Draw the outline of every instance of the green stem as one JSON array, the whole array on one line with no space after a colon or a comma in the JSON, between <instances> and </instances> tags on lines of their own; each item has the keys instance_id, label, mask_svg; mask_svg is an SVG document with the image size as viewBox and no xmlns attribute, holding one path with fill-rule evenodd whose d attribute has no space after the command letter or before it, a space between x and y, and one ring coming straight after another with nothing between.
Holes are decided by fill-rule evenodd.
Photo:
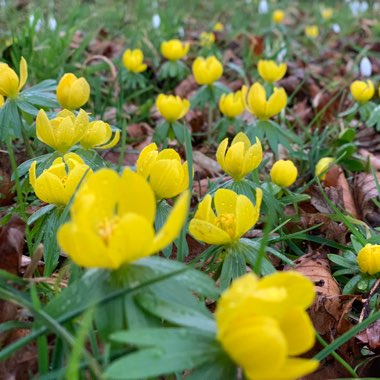
<instances>
[{"instance_id":1,"label":"green stem","mask_svg":"<svg viewBox=\"0 0 380 380\"><path fill-rule=\"evenodd\" d=\"M119 88L121 89L119 94L117 108L117 113L116 120L122 131L121 136L121 149L118 162L118 170L120 171L121 167L122 167L126 151L127 126L124 119L122 118L123 106L123 87L121 75L119 70L118 76Z\"/></svg>"},{"instance_id":2,"label":"green stem","mask_svg":"<svg viewBox=\"0 0 380 380\"><path fill-rule=\"evenodd\" d=\"M209 99L208 117L207 134L207 141L208 145L211 145L212 141L212 133L213 113L213 109L214 93L214 89L212 85L209 85L208 87L210 96Z\"/></svg>"},{"instance_id":3,"label":"green stem","mask_svg":"<svg viewBox=\"0 0 380 380\"><path fill-rule=\"evenodd\" d=\"M350 374L352 376L355 378L358 378L358 376L354 369L337 353L334 350L331 354L337 362L339 362ZM328 344L317 332L316 337L318 341L322 346L326 347L329 345Z\"/></svg>"}]
</instances>

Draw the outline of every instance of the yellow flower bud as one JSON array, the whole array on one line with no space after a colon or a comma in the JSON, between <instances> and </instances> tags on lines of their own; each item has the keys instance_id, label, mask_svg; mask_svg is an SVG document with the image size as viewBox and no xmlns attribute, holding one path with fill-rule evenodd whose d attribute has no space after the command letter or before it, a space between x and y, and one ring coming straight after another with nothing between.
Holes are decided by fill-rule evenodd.
<instances>
[{"instance_id":1,"label":"yellow flower bud","mask_svg":"<svg viewBox=\"0 0 380 380\"><path fill-rule=\"evenodd\" d=\"M73 146L79 142L83 137L89 125L88 114L81 109L76 117L71 111L65 110L59 112L55 118L51 120L49 120L44 110L41 109L37 115L36 124L36 130L37 138L45 144L62 153L66 152Z\"/></svg>"},{"instance_id":2,"label":"yellow flower bud","mask_svg":"<svg viewBox=\"0 0 380 380\"><path fill-rule=\"evenodd\" d=\"M232 177L236 181L242 180L247 175L259 166L262 160L262 147L259 139L256 137L256 143L252 144L246 135L242 132L239 132L234 138L228 150L227 151L228 142L228 138L225 138L219 145L216 154L217 161L223 170Z\"/></svg>"},{"instance_id":3,"label":"yellow flower bud","mask_svg":"<svg viewBox=\"0 0 380 380\"><path fill-rule=\"evenodd\" d=\"M224 30L224 25L220 22L218 22L214 24L213 29L214 31L219 32L223 32Z\"/></svg>"},{"instance_id":4,"label":"yellow flower bud","mask_svg":"<svg viewBox=\"0 0 380 380\"><path fill-rule=\"evenodd\" d=\"M245 85L242 89L243 95L243 99L245 103L245 108L259 119L262 120L266 120L276 115L282 111L286 107L287 99L287 94L283 88L274 88L273 93L266 101L266 93L264 87L260 83L256 82L256 83L252 85L249 91Z\"/></svg>"},{"instance_id":5,"label":"yellow flower bud","mask_svg":"<svg viewBox=\"0 0 380 380\"><path fill-rule=\"evenodd\" d=\"M350 85L350 89L352 97L359 103L363 104L367 102L374 96L375 90L373 82L371 80L363 81L356 80Z\"/></svg>"},{"instance_id":6,"label":"yellow flower bud","mask_svg":"<svg viewBox=\"0 0 380 380\"><path fill-rule=\"evenodd\" d=\"M326 21L330 19L333 15L333 9L331 8L325 8L321 10L321 14L322 18Z\"/></svg>"},{"instance_id":7,"label":"yellow flower bud","mask_svg":"<svg viewBox=\"0 0 380 380\"><path fill-rule=\"evenodd\" d=\"M152 143L142 150L136 163L136 172L148 180L153 190L156 195L157 199L170 198L174 197L185 191L189 186L189 178L187 161L182 164L179 154L173 149L165 149L159 152L156 144Z\"/></svg>"},{"instance_id":8,"label":"yellow flower bud","mask_svg":"<svg viewBox=\"0 0 380 380\"><path fill-rule=\"evenodd\" d=\"M200 35L200 42L201 46L208 47L210 47L215 41L215 37L214 33L210 32L211 33L206 32L202 32Z\"/></svg>"},{"instance_id":9,"label":"yellow flower bud","mask_svg":"<svg viewBox=\"0 0 380 380\"><path fill-rule=\"evenodd\" d=\"M296 167L292 161L288 160L279 160L273 165L270 174L273 183L279 186L284 187L288 187L292 185L295 181L298 175L298 171Z\"/></svg>"},{"instance_id":10,"label":"yellow flower bud","mask_svg":"<svg viewBox=\"0 0 380 380\"><path fill-rule=\"evenodd\" d=\"M359 252L357 258L358 264L361 272L366 273L370 275L374 275L380 272L380 245L366 244Z\"/></svg>"},{"instance_id":11,"label":"yellow flower bud","mask_svg":"<svg viewBox=\"0 0 380 380\"><path fill-rule=\"evenodd\" d=\"M259 217L262 198L262 189L256 188L256 203L255 207L247 196L243 195L239 195L232 190L224 189L218 189L215 194L214 200L216 215L211 207L212 201L212 196L208 193L199 204L198 209L189 225L189 233L196 239L204 242L208 244L223 245L233 244L242 236L255 225Z\"/></svg>"},{"instance_id":12,"label":"yellow flower bud","mask_svg":"<svg viewBox=\"0 0 380 380\"><path fill-rule=\"evenodd\" d=\"M327 170L335 160L333 157L324 157L319 160L315 168L315 176L319 176L321 180L325 180L327 172ZM324 174L320 174L323 173L324 171Z\"/></svg>"},{"instance_id":13,"label":"yellow flower bud","mask_svg":"<svg viewBox=\"0 0 380 380\"><path fill-rule=\"evenodd\" d=\"M215 315L217 327L217 337L226 352L243 370L248 379L294 379L302 377L314 371L318 366L318 361L294 357L304 353L312 348L315 342L315 331L306 310L312 303L315 296L315 290L314 285L308 278L297 272L289 271L275 273L259 279L252 273L247 274L235 280L219 299Z\"/></svg>"},{"instance_id":14,"label":"yellow flower bud","mask_svg":"<svg viewBox=\"0 0 380 380\"><path fill-rule=\"evenodd\" d=\"M272 14L272 21L275 23L282 23L285 17L285 12L281 10L277 9Z\"/></svg>"},{"instance_id":15,"label":"yellow flower bud","mask_svg":"<svg viewBox=\"0 0 380 380\"><path fill-rule=\"evenodd\" d=\"M44 170L40 176L36 177L36 161L33 162L29 171L29 179L37 197L44 202L59 205L66 205L72 197L80 183L86 178L87 179L92 173L92 169L77 155L73 153L69 153L60 158L55 159L50 167Z\"/></svg>"},{"instance_id":16,"label":"yellow flower bud","mask_svg":"<svg viewBox=\"0 0 380 380\"><path fill-rule=\"evenodd\" d=\"M210 85L216 81L222 76L223 72L223 67L221 62L214 56L211 56L207 58L199 57L193 62L192 69L195 80L199 85Z\"/></svg>"},{"instance_id":17,"label":"yellow flower bud","mask_svg":"<svg viewBox=\"0 0 380 380\"><path fill-rule=\"evenodd\" d=\"M112 130L109 124L102 121L94 121L89 124L84 135L80 141L81 146L85 149L95 148L98 149L109 149L115 146L118 142L120 138L120 131L116 130L114 137L112 139Z\"/></svg>"},{"instance_id":18,"label":"yellow flower bud","mask_svg":"<svg viewBox=\"0 0 380 380\"><path fill-rule=\"evenodd\" d=\"M281 80L284 76L286 72L288 66L284 63L278 64L275 61L271 60L259 60L258 65L258 71L260 76L266 81L270 83L272 83Z\"/></svg>"},{"instance_id":19,"label":"yellow flower bud","mask_svg":"<svg viewBox=\"0 0 380 380\"><path fill-rule=\"evenodd\" d=\"M181 59L188 53L190 47L189 43L184 43L177 39L173 39L171 40L162 42L161 47L161 54L166 58L169 60L174 61Z\"/></svg>"},{"instance_id":20,"label":"yellow flower bud","mask_svg":"<svg viewBox=\"0 0 380 380\"><path fill-rule=\"evenodd\" d=\"M20 76L18 77L15 71L8 66L8 64L0 63L0 95L10 98L14 98L18 96L20 90L22 89L26 82L28 77L28 72L27 63L25 59L21 56L20 65Z\"/></svg>"},{"instance_id":21,"label":"yellow flower bud","mask_svg":"<svg viewBox=\"0 0 380 380\"><path fill-rule=\"evenodd\" d=\"M57 98L60 104L64 109L73 110L81 107L88 101L90 94L90 87L86 79L82 77L78 78L72 73L65 73L59 82L56 92Z\"/></svg>"},{"instance_id":22,"label":"yellow flower bud","mask_svg":"<svg viewBox=\"0 0 380 380\"><path fill-rule=\"evenodd\" d=\"M120 176L111 169L101 169L92 175L79 190L70 209L71 221L60 227L57 236L58 242L63 251L77 264L84 267L93 267L115 269L158 252L167 246L179 235L187 216L190 193L186 192L180 196L162 228L156 233L153 226L156 212L156 202L153 191L149 185L142 177L128 169Z\"/></svg>"},{"instance_id":23,"label":"yellow flower bud","mask_svg":"<svg viewBox=\"0 0 380 380\"><path fill-rule=\"evenodd\" d=\"M219 104L219 108L222 113L226 116L230 118L234 118L239 115L244 111L244 104L242 95L242 91L240 90L235 93L225 94L224 94L220 97Z\"/></svg>"},{"instance_id":24,"label":"yellow flower bud","mask_svg":"<svg viewBox=\"0 0 380 380\"><path fill-rule=\"evenodd\" d=\"M143 63L144 57L143 53L140 49L136 49L132 50L128 49L124 53L122 57L122 60L125 67L131 72L135 73L139 73L144 71L147 69L147 65Z\"/></svg>"},{"instance_id":25,"label":"yellow flower bud","mask_svg":"<svg viewBox=\"0 0 380 380\"><path fill-rule=\"evenodd\" d=\"M185 116L188 111L190 107L190 102L186 99L182 99L178 96L160 94L157 98L156 102L156 106L161 115L169 122L173 122Z\"/></svg>"},{"instance_id":26,"label":"yellow flower bud","mask_svg":"<svg viewBox=\"0 0 380 380\"><path fill-rule=\"evenodd\" d=\"M318 26L315 25L305 26L305 35L310 38L314 38L313 39L319 36L319 30Z\"/></svg>"}]
</instances>

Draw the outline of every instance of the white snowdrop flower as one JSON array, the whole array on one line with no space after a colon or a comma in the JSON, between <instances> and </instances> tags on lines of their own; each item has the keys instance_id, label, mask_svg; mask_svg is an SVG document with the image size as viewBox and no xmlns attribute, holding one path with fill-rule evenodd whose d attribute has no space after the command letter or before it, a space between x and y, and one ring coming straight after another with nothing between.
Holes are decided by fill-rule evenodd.
<instances>
[{"instance_id":1,"label":"white snowdrop flower","mask_svg":"<svg viewBox=\"0 0 380 380\"><path fill-rule=\"evenodd\" d=\"M283 47L279 52L277 56L277 58L279 62L283 62L287 54L287 50L286 47Z\"/></svg>"},{"instance_id":2,"label":"white snowdrop flower","mask_svg":"<svg viewBox=\"0 0 380 380\"><path fill-rule=\"evenodd\" d=\"M360 10L359 8L360 12L362 12L363 13L367 11L369 6L367 1L362 1L360 5Z\"/></svg>"},{"instance_id":3,"label":"white snowdrop flower","mask_svg":"<svg viewBox=\"0 0 380 380\"><path fill-rule=\"evenodd\" d=\"M357 15L359 14L361 5L360 2L355 0L355 1L349 3L349 6L353 15L355 16L359 16Z\"/></svg>"},{"instance_id":4,"label":"white snowdrop flower","mask_svg":"<svg viewBox=\"0 0 380 380\"><path fill-rule=\"evenodd\" d=\"M258 13L260 14L264 14L268 13L269 9L267 0L260 0L258 8Z\"/></svg>"},{"instance_id":5,"label":"white snowdrop flower","mask_svg":"<svg viewBox=\"0 0 380 380\"><path fill-rule=\"evenodd\" d=\"M336 23L332 25L332 30L335 32L333 33L339 34L341 30L341 28L340 28L339 24Z\"/></svg>"},{"instance_id":6,"label":"white snowdrop flower","mask_svg":"<svg viewBox=\"0 0 380 380\"><path fill-rule=\"evenodd\" d=\"M152 18L152 22L153 28L158 29L161 23L161 20L159 14L154 14Z\"/></svg>"},{"instance_id":7,"label":"white snowdrop flower","mask_svg":"<svg viewBox=\"0 0 380 380\"><path fill-rule=\"evenodd\" d=\"M365 77L370 77L372 73L372 66L371 62L368 57L367 58L366 56L361 59L359 67L360 69L360 74Z\"/></svg>"},{"instance_id":8,"label":"white snowdrop flower","mask_svg":"<svg viewBox=\"0 0 380 380\"><path fill-rule=\"evenodd\" d=\"M48 21L48 25L49 29L53 31L56 30L57 26L57 22L55 18L53 17L49 17Z\"/></svg>"},{"instance_id":9,"label":"white snowdrop flower","mask_svg":"<svg viewBox=\"0 0 380 380\"><path fill-rule=\"evenodd\" d=\"M180 37L184 37L185 33L185 31L183 27L181 25L178 29L178 33Z\"/></svg>"}]
</instances>

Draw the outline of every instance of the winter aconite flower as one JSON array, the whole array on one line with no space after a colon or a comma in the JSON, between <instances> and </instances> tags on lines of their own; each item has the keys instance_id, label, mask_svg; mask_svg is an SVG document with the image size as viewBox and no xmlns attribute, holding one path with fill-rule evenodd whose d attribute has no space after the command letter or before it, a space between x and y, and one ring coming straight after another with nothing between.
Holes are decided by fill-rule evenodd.
<instances>
[{"instance_id":1,"label":"winter aconite flower","mask_svg":"<svg viewBox=\"0 0 380 380\"><path fill-rule=\"evenodd\" d=\"M225 138L219 145L216 154L217 161L223 170L232 177L235 181L239 181L259 166L262 160L262 147L259 139L256 137L256 143L252 144L246 135L242 132L239 132L232 141L231 145L227 151L228 143L228 138Z\"/></svg>"},{"instance_id":2,"label":"winter aconite flower","mask_svg":"<svg viewBox=\"0 0 380 380\"><path fill-rule=\"evenodd\" d=\"M284 76L286 72L288 66L284 63L278 64L275 61L271 60L259 60L258 65L258 71L260 76L267 82L272 83L281 80Z\"/></svg>"},{"instance_id":3,"label":"winter aconite flower","mask_svg":"<svg viewBox=\"0 0 380 380\"><path fill-rule=\"evenodd\" d=\"M66 73L60 80L56 90L57 98L62 108L70 110L74 110L83 106L88 101L90 94L90 87L86 79L82 77L78 78L72 73Z\"/></svg>"},{"instance_id":4,"label":"winter aconite flower","mask_svg":"<svg viewBox=\"0 0 380 380\"><path fill-rule=\"evenodd\" d=\"M186 99L182 99L178 96L161 94L157 97L156 104L157 108L160 113L167 121L171 123L185 116L188 111L190 107L190 102Z\"/></svg>"},{"instance_id":5,"label":"winter aconite flower","mask_svg":"<svg viewBox=\"0 0 380 380\"><path fill-rule=\"evenodd\" d=\"M278 24L282 23L285 17L285 15L284 11L276 9L272 14L272 20L273 22Z\"/></svg>"},{"instance_id":6,"label":"winter aconite flower","mask_svg":"<svg viewBox=\"0 0 380 380\"><path fill-rule=\"evenodd\" d=\"M0 63L0 95L9 98L16 98L26 82L28 77L28 69L26 60L22 56L21 58L19 68L20 72L19 77L16 72L5 63Z\"/></svg>"},{"instance_id":7,"label":"winter aconite flower","mask_svg":"<svg viewBox=\"0 0 380 380\"><path fill-rule=\"evenodd\" d=\"M186 192L179 198L161 230L156 233L153 227L156 213L156 201L152 187L140 176L127 168L121 176L110 169L101 169L90 177L77 193L71 208L71 220L60 228L57 236L59 245L70 257L77 264L84 267L94 267L116 269L123 265L158 252L169 244L177 237L183 226L187 215L189 199L189 192Z\"/></svg>"},{"instance_id":8,"label":"winter aconite flower","mask_svg":"<svg viewBox=\"0 0 380 380\"><path fill-rule=\"evenodd\" d=\"M136 169L138 174L148 180L153 190L156 195L157 199L170 198L174 197L185 191L189 186L189 178L187 161L182 164L180 155L173 149L165 149L159 152L156 144L152 143L142 150L136 163Z\"/></svg>"},{"instance_id":9,"label":"winter aconite flower","mask_svg":"<svg viewBox=\"0 0 380 380\"><path fill-rule=\"evenodd\" d=\"M243 86L242 91L246 109L253 114L260 120L266 120L276 115L282 111L286 107L287 99L287 95L284 89L275 87L272 94L267 101L266 96L266 92L264 88L260 83L256 82L248 90L246 86Z\"/></svg>"},{"instance_id":10,"label":"winter aconite flower","mask_svg":"<svg viewBox=\"0 0 380 380\"><path fill-rule=\"evenodd\" d=\"M319 35L319 30L318 26L314 25L309 25L311 26L306 26L304 31L306 36L313 39L318 37Z\"/></svg>"},{"instance_id":11,"label":"winter aconite flower","mask_svg":"<svg viewBox=\"0 0 380 380\"><path fill-rule=\"evenodd\" d=\"M262 198L262 189L256 188L256 205L254 206L249 198L244 195L239 195L232 190L222 189L217 190L214 197L216 215L211 207L212 201L212 197L208 193L199 204L198 209L189 225L189 233L196 239L209 244L222 245L226 245L234 243L256 224L259 217Z\"/></svg>"},{"instance_id":12,"label":"winter aconite flower","mask_svg":"<svg viewBox=\"0 0 380 380\"><path fill-rule=\"evenodd\" d=\"M36 133L39 140L61 153L65 153L82 139L85 134L89 124L88 114L81 109L77 116L73 113L67 110L64 110L58 113L54 119L49 120L44 110L41 109L37 115L36 124Z\"/></svg>"},{"instance_id":13,"label":"winter aconite flower","mask_svg":"<svg viewBox=\"0 0 380 380\"><path fill-rule=\"evenodd\" d=\"M84 135L80 141L81 146L85 149L89 149L93 148L100 149L109 149L115 146L118 142L120 138L120 131L116 130L114 137L112 139L112 130L109 124L102 121L94 121L89 123L89 125Z\"/></svg>"},{"instance_id":14,"label":"winter aconite flower","mask_svg":"<svg viewBox=\"0 0 380 380\"><path fill-rule=\"evenodd\" d=\"M380 272L380 245L376 244L377 245L367 244L359 251L357 258L358 264L361 272L366 273L370 275L374 275Z\"/></svg>"},{"instance_id":15,"label":"winter aconite flower","mask_svg":"<svg viewBox=\"0 0 380 380\"><path fill-rule=\"evenodd\" d=\"M251 273L245 275L235 280L229 289L224 292L218 302L215 316L217 325L217 337L226 352L243 370L248 380L287 380L300 378L316 370L318 366L318 361L296 357L311 349L315 342L315 331L306 310L312 303L315 296L315 291L313 283L299 272L288 272L277 272L260 279Z\"/></svg>"},{"instance_id":16,"label":"winter aconite flower","mask_svg":"<svg viewBox=\"0 0 380 380\"><path fill-rule=\"evenodd\" d=\"M356 80L350 85L350 89L352 97L359 103L363 104L367 102L374 96L375 90L373 82L371 80L363 81Z\"/></svg>"},{"instance_id":17,"label":"winter aconite flower","mask_svg":"<svg viewBox=\"0 0 380 380\"><path fill-rule=\"evenodd\" d=\"M229 118L234 118L239 115L244 111L244 105L242 92L241 90L234 93L224 94L220 97L219 104L219 108L220 110L223 114L224 115Z\"/></svg>"},{"instance_id":18,"label":"winter aconite flower","mask_svg":"<svg viewBox=\"0 0 380 380\"><path fill-rule=\"evenodd\" d=\"M92 173L91 168L77 155L73 153L68 153L61 157L55 159L50 167L46 169L37 177L36 174L36 161L33 162L30 168L29 175L30 182L38 198L44 202L59 205L66 205L75 192L80 183L89 177Z\"/></svg>"},{"instance_id":19,"label":"winter aconite flower","mask_svg":"<svg viewBox=\"0 0 380 380\"><path fill-rule=\"evenodd\" d=\"M223 32L224 30L224 25L220 22L216 22L213 27L213 31L218 32Z\"/></svg>"},{"instance_id":20,"label":"winter aconite flower","mask_svg":"<svg viewBox=\"0 0 380 380\"><path fill-rule=\"evenodd\" d=\"M124 65L128 70L129 71L135 73L139 73L145 71L147 68L147 66L144 62L143 64L144 58L143 52L139 49L135 49L133 50L127 49L124 53L122 57L122 60Z\"/></svg>"},{"instance_id":21,"label":"winter aconite flower","mask_svg":"<svg viewBox=\"0 0 380 380\"><path fill-rule=\"evenodd\" d=\"M323 157L325 158L321 158L316 165L315 170L315 175L320 177L321 180L325 180L327 172L327 169L331 166L335 159L332 157Z\"/></svg>"},{"instance_id":22,"label":"winter aconite flower","mask_svg":"<svg viewBox=\"0 0 380 380\"><path fill-rule=\"evenodd\" d=\"M321 10L321 15L323 19L323 20L327 21L328 20L332 17L334 12L332 8L325 8Z\"/></svg>"},{"instance_id":23,"label":"winter aconite flower","mask_svg":"<svg viewBox=\"0 0 380 380\"><path fill-rule=\"evenodd\" d=\"M214 33L210 32L202 32L200 35L200 42L201 46L208 47L210 47L215 41L215 37Z\"/></svg>"},{"instance_id":24,"label":"winter aconite flower","mask_svg":"<svg viewBox=\"0 0 380 380\"><path fill-rule=\"evenodd\" d=\"M161 45L161 54L166 58L171 61L174 61L182 59L188 52L190 47L189 43L184 43L181 41L177 39L173 39L171 40L162 42Z\"/></svg>"},{"instance_id":25,"label":"winter aconite flower","mask_svg":"<svg viewBox=\"0 0 380 380\"><path fill-rule=\"evenodd\" d=\"M222 76L223 72L223 67L221 62L214 56L211 56L207 58L199 57L193 62L192 69L195 80L198 84L203 85L210 85L216 81Z\"/></svg>"},{"instance_id":26,"label":"winter aconite flower","mask_svg":"<svg viewBox=\"0 0 380 380\"><path fill-rule=\"evenodd\" d=\"M279 186L284 187L288 187L292 185L295 181L298 175L298 171L296 167L292 161L288 160L278 160L272 167L270 174L273 183Z\"/></svg>"}]
</instances>

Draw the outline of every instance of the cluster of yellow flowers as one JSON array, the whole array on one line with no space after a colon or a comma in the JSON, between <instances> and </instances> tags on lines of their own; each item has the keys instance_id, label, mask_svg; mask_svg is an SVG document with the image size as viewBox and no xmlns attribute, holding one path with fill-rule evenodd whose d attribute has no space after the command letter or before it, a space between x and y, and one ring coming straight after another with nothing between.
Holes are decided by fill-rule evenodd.
<instances>
[{"instance_id":1,"label":"cluster of yellow flowers","mask_svg":"<svg viewBox=\"0 0 380 380\"><path fill-rule=\"evenodd\" d=\"M315 296L314 284L304 276L296 272L283 272L269 275L259 280L251 273L243 276L234 281L229 289L224 292L218 302L216 313L217 331L217 338L231 358L242 367L247 378L251 380L296 379L314 371L318 366L318 361L295 357L304 353L313 347L315 340L315 331L306 310L312 303Z\"/></svg>"}]
</instances>

